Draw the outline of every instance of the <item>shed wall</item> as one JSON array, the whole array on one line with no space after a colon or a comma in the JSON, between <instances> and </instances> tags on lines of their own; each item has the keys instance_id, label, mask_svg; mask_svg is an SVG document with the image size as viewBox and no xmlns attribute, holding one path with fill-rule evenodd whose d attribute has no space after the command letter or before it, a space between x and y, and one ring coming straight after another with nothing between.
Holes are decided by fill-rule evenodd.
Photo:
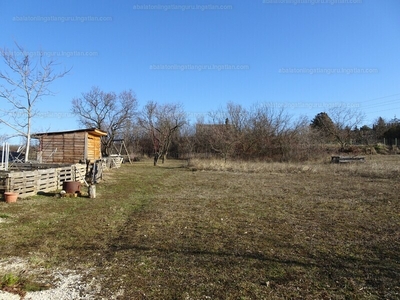
<instances>
[{"instance_id":1,"label":"shed wall","mask_svg":"<svg viewBox=\"0 0 400 300\"><path fill-rule=\"evenodd\" d=\"M77 163L85 159L85 132L74 132L72 133L65 133L50 135L44 135L40 138L41 142L41 148L42 152L41 157L43 163Z\"/></svg>"}]
</instances>

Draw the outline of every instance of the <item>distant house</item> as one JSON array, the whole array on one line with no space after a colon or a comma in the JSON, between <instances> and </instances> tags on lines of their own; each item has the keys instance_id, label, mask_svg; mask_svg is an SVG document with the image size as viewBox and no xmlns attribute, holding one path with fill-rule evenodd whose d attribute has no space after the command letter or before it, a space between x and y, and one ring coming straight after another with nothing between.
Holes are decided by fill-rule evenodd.
<instances>
[{"instance_id":1,"label":"distant house","mask_svg":"<svg viewBox=\"0 0 400 300\"><path fill-rule=\"evenodd\" d=\"M67 163L92 162L101 158L101 137L107 135L107 133L98 129L93 128L91 129L85 129L69 131L55 132L37 133L32 135L32 138L39 139L38 161L42 163Z\"/></svg>"}]
</instances>

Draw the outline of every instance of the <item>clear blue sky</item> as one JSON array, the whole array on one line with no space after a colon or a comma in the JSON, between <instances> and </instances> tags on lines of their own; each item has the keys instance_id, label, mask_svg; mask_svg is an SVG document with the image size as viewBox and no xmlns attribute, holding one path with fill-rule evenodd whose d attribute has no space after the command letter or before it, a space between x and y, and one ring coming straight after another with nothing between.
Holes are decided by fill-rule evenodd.
<instances>
[{"instance_id":1,"label":"clear blue sky","mask_svg":"<svg viewBox=\"0 0 400 300\"><path fill-rule=\"evenodd\" d=\"M227 0L205 1L199 0L177 1L102 0L96 1L52 1L44 0L4 1L0 2L0 46L13 49L15 40L28 51L44 50L59 62L61 67L72 68L70 74L51 85L56 96L43 98L37 107L42 113L34 122L33 131L54 131L80 128L76 118L70 115L71 100L96 85L105 91L120 92L125 89L133 89L141 106L150 100L165 103L182 103L185 110L193 116L218 109L230 101L248 107L254 104L270 103L285 106L289 114L313 116L328 109L331 104L341 102L357 106L366 114L365 124L370 125L379 116L389 119L400 115L400 0ZM0 123L1 133L9 131ZM0 108L5 108L4 99L0 101Z\"/></svg>"}]
</instances>

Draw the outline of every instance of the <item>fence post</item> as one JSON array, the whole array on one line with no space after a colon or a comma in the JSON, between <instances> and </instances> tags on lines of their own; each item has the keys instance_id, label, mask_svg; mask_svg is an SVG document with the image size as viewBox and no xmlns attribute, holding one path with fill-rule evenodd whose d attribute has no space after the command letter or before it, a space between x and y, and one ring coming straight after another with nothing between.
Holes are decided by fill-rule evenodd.
<instances>
[{"instance_id":1,"label":"fence post","mask_svg":"<svg viewBox=\"0 0 400 300\"><path fill-rule=\"evenodd\" d=\"M6 192L10 192L11 190L10 191L11 186L10 181L11 181L10 174L7 174L6 181Z\"/></svg>"}]
</instances>

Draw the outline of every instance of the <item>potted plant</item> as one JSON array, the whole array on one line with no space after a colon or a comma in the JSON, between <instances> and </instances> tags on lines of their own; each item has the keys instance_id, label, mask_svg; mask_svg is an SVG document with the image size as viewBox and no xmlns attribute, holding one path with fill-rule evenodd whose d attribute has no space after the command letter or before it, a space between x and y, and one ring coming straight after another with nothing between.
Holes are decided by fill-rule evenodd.
<instances>
[{"instance_id":1,"label":"potted plant","mask_svg":"<svg viewBox=\"0 0 400 300\"><path fill-rule=\"evenodd\" d=\"M13 203L16 202L19 195L19 193L14 191L10 191L8 192L4 192L4 196L5 202L9 203Z\"/></svg>"}]
</instances>

